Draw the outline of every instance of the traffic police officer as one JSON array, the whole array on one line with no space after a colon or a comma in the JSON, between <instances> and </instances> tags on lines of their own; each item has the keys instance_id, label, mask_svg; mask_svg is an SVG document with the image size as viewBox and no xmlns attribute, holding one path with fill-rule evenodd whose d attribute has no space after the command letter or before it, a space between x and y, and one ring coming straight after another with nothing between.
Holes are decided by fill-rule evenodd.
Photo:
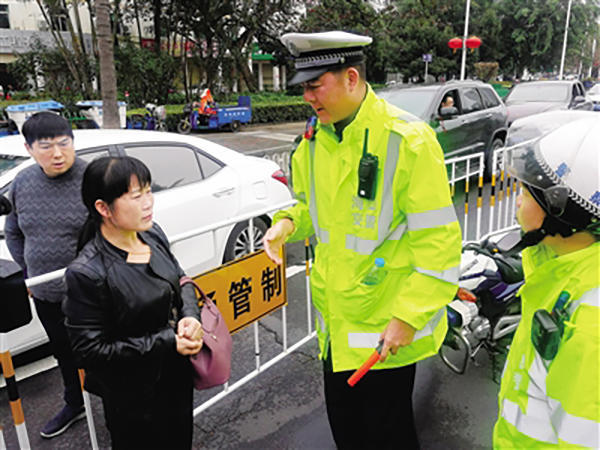
<instances>
[{"instance_id":1,"label":"traffic police officer","mask_svg":"<svg viewBox=\"0 0 600 450\"><path fill-rule=\"evenodd\" d=\"M526 247L523 253L524 285L521 289L522 317L512 342L502 380L499 396L499 417L494 430L494 448L517 448L600 447L600 177L598 146L600 139L600 117L591 112L584 118L573 113L574 120L542 137L531 139L531 131L525 127L512 134L511 141L524 136L527 140L514 147L508 156L510 174L523 182L524 190L518 201L517 218L524 232L519 248Z\"/></svg>"},{"instance_id":2,"label":"traffic police officer","mask_svg":"<svg viewBox=\"0 0 600 450\"><path fill-rule=\"evenodd\" d=\"M289 84L302 83L305 101L311 105L317 117L308 121L307 130L292 159L293 186L298 203L294 207L277 213L263 240L268 256L280 263L279 249L285 241L298 241L315 234L317 242L311 285L321 357L324 361L325 400L333 436L338 448L417 448L418 443L413 421L412 396L416 362L436 353L444 338L447 328L445 306L456 294L461 245L460 229L451 200L443 154L432 129L422 121L377 97L365 79L365 60L363 48L372 38L336 31L310 34L288 33L280 38L295 58L296 74ZM382 340L381 359L354 388L350 388L346 382L350 374L368 358ZM384 260L384 278L377 285L362 282L378 257Z\"/></svg>"}]
</instances>

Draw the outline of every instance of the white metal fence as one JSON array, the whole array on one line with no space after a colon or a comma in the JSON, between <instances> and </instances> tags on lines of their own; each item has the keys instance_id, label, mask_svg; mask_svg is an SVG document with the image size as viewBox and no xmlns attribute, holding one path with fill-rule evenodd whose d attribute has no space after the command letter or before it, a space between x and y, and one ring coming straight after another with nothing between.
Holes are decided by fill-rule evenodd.
<instances>
[{"instance_id":1,"label":"white metal fence","mask_svg":"<svg viewBox=\"0 0 600 450\"><path fill-rule=\"evenodd\" d=\"M480 153L462 157L453 158L446 161L450 188L457 208L463 209L463 213L458 215L463 231L463 240L479 239L484 231L489 233L514 225L515 198L518 191L517 183L503 171L509 159L504 149L498 149L493 156L493 167L499 166L498 177L494 173L490 184L484 186L484 154ZM312 326L312 309L309 285L310 259L305 260L305 275L306 331L296 342L289 344L288 339L288 329L287 306L283 306L280 311L274 311L271 315L281 313L282 335L281 351L269 360L262 362L260 349L259 320L252 324L255 358L254 369L231 384L225 384L220 392L213 395L194 409L194 417L199 414L256 377L262 372L271 367L316 336ZM211 232L214 238L217 230L242 221L249 221L251 251L254 251L253 218L264 214L291 206L296 201L290 201L214 224L171 237L169 242L176 247L179 242L191 237ZM276 161L289 177L289 165L290 147L286 146L256 153L260 156ZM63 276L65 269L27 279L26 286L31 287ZM93 448L97 448L93 423L89 423ZM0 347L4 347L7 343L2 341L4 335L0 334ZM91 412L87 418L91 420Z\"/></svg>"}]
</instances>

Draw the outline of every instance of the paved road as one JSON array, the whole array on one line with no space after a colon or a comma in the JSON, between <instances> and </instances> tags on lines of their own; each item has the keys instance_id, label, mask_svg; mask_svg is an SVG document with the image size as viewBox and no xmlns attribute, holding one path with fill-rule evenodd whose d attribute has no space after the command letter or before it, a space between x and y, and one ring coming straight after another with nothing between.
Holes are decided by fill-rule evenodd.
<instances>
[{"instance_id":1,"label":"paved road","mask_svg":"<svg viewBox=\"0 0 600 450\"><path fill-rule=\"evenodd\" d=\"M322 392L321 364L317 357L316 343L314 339L195 418L194 449L335 449L328 426ZM479 367L471 366L464 376L454 375L436 356L418 364L414 399L416 421L423 449L443 449L486 448L491 446L492 427L495 420L497 387L491 380L491 369L486 354L478 356ZM66 434L51 440L44 440L39 437L39 429L61 403L60 375L55 367L19 381L19 388L24 407L32 448L38 449L89 448L89 439L85 422L79 422ZM235 149L252 151L289 144L305 125L301 123L262 127L249 127L239 133L209 133L201 136ZM288 305L287 310L288 346L294 343L307 334L305 278L301 268L304 251L302 245L294 244L288 247L288 266L296 273L288 278ZM233 383L255 368L253 330L251 326L234 335L234 351ZM281 351L282 333L282 317L279 311L259 322L261 356L263 363ZM0 404L0 420L8 448L18 448L8 403L4 399ZM108 434L103 426L102 409L99 399L91 397L100 446L105 449L109 444ZM199 405L219 389L195 394L195 405ZM17 369L21 374L28 366ZM458 211L462 208L459 200Z\"/></svg>"}]
</instances>

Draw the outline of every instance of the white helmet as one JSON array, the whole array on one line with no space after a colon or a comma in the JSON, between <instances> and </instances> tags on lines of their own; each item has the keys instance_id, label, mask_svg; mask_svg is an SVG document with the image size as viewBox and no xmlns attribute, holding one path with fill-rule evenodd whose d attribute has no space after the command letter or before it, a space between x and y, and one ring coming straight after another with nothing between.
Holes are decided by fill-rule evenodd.
<instances>
[{"instance_id":1,"label":"white helmet","mask_svg":"<svg viewBox=\"0 0 600 450\"><path fill-rule=\"evenodd\" d=\"M525 234L535 235L535 242L527 244L533 245L540 241L547 235L559 234L566 237L578 231L587 230L597 234L600 229L600 114L590 113L585 115L574 115L572 120L542 136L518 144L508 149L508 170L510 174L520 180L527 188L546 213L546 217L541 228Z\"/></svg>"}]
</instances>

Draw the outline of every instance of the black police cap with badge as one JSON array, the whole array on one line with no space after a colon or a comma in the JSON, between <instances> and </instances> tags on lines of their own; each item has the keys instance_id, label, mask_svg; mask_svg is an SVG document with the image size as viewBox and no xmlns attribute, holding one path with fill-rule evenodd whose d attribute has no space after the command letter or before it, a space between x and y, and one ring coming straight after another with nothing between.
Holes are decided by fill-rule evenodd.
<instances>
[{"instance_id":1,"label":"black police cap with badge","mask_svg":"<svg viewBox=\"0 0 600 450\"><path fill-rule=\"evenodd\" d=\"M290 86L316 79L326 72L363 63L365 59L362 48L372 42L372 38L340 31L331 31L318 33L290 33L283 35L280 39L293 56L296 73L288 83Z\"/></svg>"}]
</instances>

